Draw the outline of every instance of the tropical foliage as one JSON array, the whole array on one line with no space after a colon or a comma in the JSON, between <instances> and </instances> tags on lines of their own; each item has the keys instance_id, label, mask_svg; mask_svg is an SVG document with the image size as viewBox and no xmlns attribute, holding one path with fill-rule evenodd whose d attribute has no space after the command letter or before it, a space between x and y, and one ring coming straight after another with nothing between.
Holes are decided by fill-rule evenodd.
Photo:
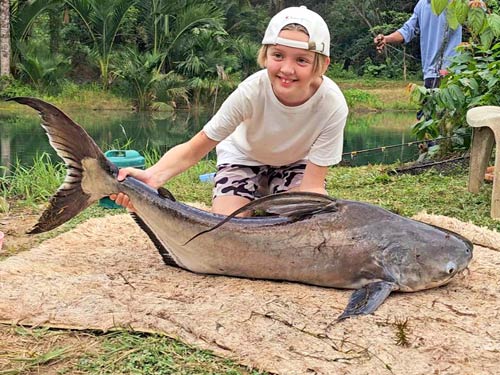
<instances>
[{"instance_id":1,"label":"tropical foliage","mask_svg":"<svg viewBox=\"0 0 500 375\"><path fill-rule=\"evenodd\" d=\"M163 97L171 105L215 105L231 91L239 81L259 69L256 63L256 54L269 17L283 7L303 4L323 15L332 28L332 48L338 73L392 77L400 77L402 70L401 50L394 50L383 60L377 60L371 42L372 27L383 27L387 29L404 20L413 8L403 1L369 1L360 3L349 0L340 0L330 4L306 0L281 2L257 0L252 1L230 0L36 0L29 1L10 0L10 20L2 20L3 24L10 23L12 51L11 59L14 78L46 92L48 86L54 91L67 80L79 83L100 81L102 88L124 94L134 93L136 109L149 109ZM408 70L418 75L417 55L408 66ZM48 46L39 55L30 46ZM418 52L414 45L406 50L407 55ZM157 87L166 85L167 91L159 92ZM180 93L178 84L182 82L184 91ZM1 95L14 91L8 88ZM392 14L399 14L395 20Z\"/></svg>"},{"instance_id":2,"label":"tropical foliage","mask_svg":"<svg viewBox=\"0 0 500 375\"><path fill-rule=\"evenodd\" d=\"M111 78L109 74L109 64L116 37L121 25L122 24L129 9L135 4L135 0L66 0L66 3L72 7L81 18L87 29L92 40L93 47L92 54L95 58L99 66L101 75L101 83L105 89L111 82Z\"/></svg>"},{"instance_id":3,"label":"tropical foliage","mask_svg":"<svg viewBox=\"0 0 500 375\"><path fill-rule=\"evenodd\" d=\"M372 40L374 34L392 32L401 26L411 13L417 1L385 0L319 2L310 0L292 1L232 0L34 0L28 1L10 0L10 20L0 20L10 23L12 53L10 61L14 80L2 80L0 97L18 92L21 81L41 91L55 92L69 81L78 83L97 82L105 89L133 99L135 109L142 110L181 106L216 106L241 80L259 69L255 57L269 17L284 6L305 5L323 15L331 30L332 67L327 74L336 77L377 77L410 79L417 82L421 79L419 42L388 48L384 54L376 55ZM440 90L429 93L419 86L414 92L415 99L423 104L426 119L415 127L419 135L449 134L445 123L458 123L468 107L482 103L493 103L495 85L487 82L487 76L496 74L495 67L483 68L487 60L496 58L499 27L498 1L431 0L436 13L447 9L448 20L452 28L464 23L471 40L457 63L462 75L449 75ZM0 34L2 53L4 49L4 34ZM457 109L451 109L450 97Z\"/></svg>"},{"instance_id":4,"label":"tropical foliage","mask_svg":"<svg viewBox=\"0 0 500 375\"><path fill-rule=\"evenodd\" d=\"M420 138L435 138L439 136L447 139L441 152L445 153L455 149L468 148L470 131L467 125L466 114L468 109L482 105L500 105L500 17L497 12L498 2L491 2L495 7L488 9L483 1L474 1L456 0L449 3L448 13L449 25L456 27L462 23L470 36L469 41L459 46L459 53L454 58L449 68L450 74L444 77L439 89L426 89L421 86L415 86L412 95L414 99L422 105L423 116L413 129ZM432 0L433 8L438 12L443 12L448 4L447 0Z\"/></svg>"},{"instance_id":5,"label":"tropical foliage","mask_svg":"<svg viewBox=\"0 0 500 375\"><path fill-rule=\"evenodd\" d=\"M187 89L183 89L185 84L181 76L175 74L172 70L166 74L160 73L159 67L164 56L160 53L148 52L140 53L132 49L128 49L119 56L121 63L117 64L118 68L114 72L128 84L133 94L135 108L139 110L146 110L152 107L158 97L162 102L171 104L172 107L176 107L175 103L179 100L187 101Z\"/></svg>"},{"instance_id":6,"label":"tropical foliage","mask_svg":"<svg viewBox=\"0 0 500 375\"><path fill-rule=\"evenodd\" d=\"M49 90L56 86L70 67L70 62L63 56L59 54L53 54L36 40L30 43L24 43L18 42L17 49L21 61L16 65L21 77L32 84L38 91Z\"/></svg>"}]
</instances>

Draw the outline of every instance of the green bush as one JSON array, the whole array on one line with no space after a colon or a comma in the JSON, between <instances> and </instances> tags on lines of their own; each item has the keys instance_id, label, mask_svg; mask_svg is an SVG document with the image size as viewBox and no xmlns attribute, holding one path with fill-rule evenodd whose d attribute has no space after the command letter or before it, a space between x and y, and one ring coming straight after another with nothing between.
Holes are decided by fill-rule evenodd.
<instances>
[{"instance_id":1,"label":"green bush","mask_svg":"<svg viewBox=\"0 0 500 375\"><path fill-rule=\"evenodd\" d=\"M434 138L438 136L451 137L452 142L448 142L446 151L468 147L468 136L470 132L466 119L466 114L469 109L484 105L500 105L500 41L489 48L473 44L466 44L460 47L457 55L450 66L450 74L444 78L439 89L426 89L422 87L415 87L412 93L412 99L421 104L423 116L419 122L415 124L414 131L420 139L429 138Z\"/></svg>"},{"instance_id":2,"label":"green bush","mask_svg":"<svg viewBox=\"0 0 500 375\"><path fill-rule=\"evenodd\" d=\"M384 106L379 99L375 96L365 91L358 89L347 89L342 91L346 99L347 103L349 107L357 106L361 106L365 105L371 108L381 108Z\"/></svg>"},{"instance_id":3,"label":"green bush","mask_svg":"<svg viewBox=\"0 0 500 375\"><path fill-rule=\"evenodd\" d=\"M0 78L0 98L3 99L20 96L39 96L38 91L26 84L18 80L16 80L11 77L4 76Z\"/></svg>"}]
</instances>

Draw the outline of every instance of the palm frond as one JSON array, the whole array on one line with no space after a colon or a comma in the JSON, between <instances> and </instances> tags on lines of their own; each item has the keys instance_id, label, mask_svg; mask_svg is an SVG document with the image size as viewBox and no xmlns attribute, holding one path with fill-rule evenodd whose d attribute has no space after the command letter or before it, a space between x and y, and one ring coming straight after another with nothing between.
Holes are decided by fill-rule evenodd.
<instances>
[{"instance_id":1,"label":"palm frond","mask_svg":"<svg viewBox=\"0 0 500 375\"><path fill-rule=\"evenodd\" d=\"M29 34L34 22L39 15L48 8L58 3L58 0L34 0L27 2L23 2L22 5L18 2L11 9L11 20L12 40L24 40Z\"/></svg>"}]
</instances>

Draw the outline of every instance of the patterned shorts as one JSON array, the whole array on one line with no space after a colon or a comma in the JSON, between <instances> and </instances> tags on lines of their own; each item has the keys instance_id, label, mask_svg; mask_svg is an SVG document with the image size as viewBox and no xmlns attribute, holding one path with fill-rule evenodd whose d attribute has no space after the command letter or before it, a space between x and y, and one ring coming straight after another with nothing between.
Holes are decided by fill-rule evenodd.
<instances>
[{"instance_id":1,"label":"patterned shorts","mask_svg":"<svg viewBox=\"0 0 500 375\"><path fill-rule=\"evenodd\" d=\"M299 186L302 180L306 165L303 163L296 163L285 166L275 167L265 165L259 166L249 166L233 164L223 164L219 165L214 180L213 198L221 196L240 196L252 200L262 196L286 191L292 188Z\"/></svg>"}]
</instances>

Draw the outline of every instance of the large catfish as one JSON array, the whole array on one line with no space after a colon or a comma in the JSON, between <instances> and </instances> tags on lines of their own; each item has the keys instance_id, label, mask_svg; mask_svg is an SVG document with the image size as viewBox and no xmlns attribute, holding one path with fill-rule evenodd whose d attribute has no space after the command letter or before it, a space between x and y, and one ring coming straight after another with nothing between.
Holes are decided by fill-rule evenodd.
<instances>
[{"instance_id":1,"label":"large catfish","mask_svg":"<svg viewBox=\"0 0 500 375\"><path fill-rule=\"evenodd\" d=\"M262 279L286 280L326 287L355 289L345 310L338 319L371 313L379 307L392 291L412 292L444 285L467 267L472 257L472 245L470 241L454 233L397 215L374 205L353 201L337 199L315 193L287 193L268 196L254 201L229 217L214 214L177 202L165 189L155 190L130 176L120 183L116 178L119 169L107 159L93 140L83 129L55 106L35 98L18 97L13 100L36 109L39 113L51 144L67 165L67 176L31 233L38 233L50 230L62 224L98 200L113 193L123 192L129 196L135 208L133 216L157 247L166 264L197 273L226 275ZM249 209L265 210L276 215L248 218L235 218L234 214Z\"/></svg>"}]
</instances>

